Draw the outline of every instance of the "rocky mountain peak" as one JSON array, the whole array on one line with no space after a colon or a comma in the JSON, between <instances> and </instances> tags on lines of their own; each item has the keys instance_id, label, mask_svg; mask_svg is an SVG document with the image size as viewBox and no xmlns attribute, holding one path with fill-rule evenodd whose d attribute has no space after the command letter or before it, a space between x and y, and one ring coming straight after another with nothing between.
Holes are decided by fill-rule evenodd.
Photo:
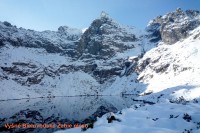
<instances>
[{"instance_id":1,"label":"rocky mountain peak","mask_svg":"<svg viewBox=\"0 0 200 133\"><path fill-rule=\"evenodd\" d=\"M3 24L8 27L12 27L12 24L6 21L4 21Z\"/></svg>"},{"instance_id":2,"label":"rocky mountain peak","mask_svg":"<svg viewBox=\"0 0 200 133\"><path fill-rule=\"evenodd\" d=\"M109 14L104 11L102 11L100 15L101 18L104 19L108 19L109 18Z\"/></svg>"},{"instance_id":3,"label":"rocky mountain peak","mask_svg":"<svg viewBox=\"0 0 200 133\"><path fill-rule=\"evenodd\" d=\"M71 28L67 26L61 26L59 27L57 32L63 36L67 36L67 40L75 41L79 39L82 34L82 31L80 29L72 28Z\"/></svg>"},{"instance_id":4,"label":"rocky mountain peak","mask_svg":"<svg viewBox=\"0 0 200 133\"><path fill-rule=\"evenodd\" d=\"M134 33L131 28L127 28L126 26L123 26L114 21L111 17L109 17L107 13L103 12L102 12L100 16L100 18L95 19L91 24L87 30L85 31L80 40L79 50L82 54L83 56L81 57L85 57L86 54L88 58L88 54L96 56L98 58L109 58L115 55L116 52L121 52L134 47L134 42L137 41L136 35Z\"/></svg>"},{"instance_id":5,"label":"rocky mountain peak","mask_svg":"<svg viewBox=\"0 0 200 133\"><path fill-rule=\"evenodd\" d=\"M191 30L193 30L200 25L200 15L199 11L193 10L188 10L184 11L180 8L179 8L175 10L177 11L171 12L163 16L159 16L152 20L148 25L146 30L150 33L150 37L152 41L160 41L160 40L166 43L167 44L171 44L175 43L181 39L186 38Z\"/></svg>"},{"instance_id":6,"label":"rocky mountain peak","mask_svg":"<svg viewBox=\"0 0 200 133\"><path fill-rule=\"evenodd\" d=\"M58 29L58 33L71 35L74 34L79 35L83 32L79 29L73 28L71 28L67 26L60 26Z\"/></svg>"},{"instance_id":7,"label":"rocky mountain peak","mask_svg":"<svg viewBox=\"0 0 200 133\"><path fill-rule=\"evenodd\" d=\"M70 56L73 56L75 50L73 50L75 46L74 43L77 42L80 37L82 33L81 30L73 28L70 28L66 26L62 26L58 28L58 31L48 31L50 30L43 31L41 32L27 29L21 28L17 28L17 27L10 24L10 23L6 21L4 22L0 22L0 46L5 46L3 45L9 44L13 46L17 46L33 48L42 48L46 50L47 52L52 53L64 53Z\"/></svg>"},{"instance_id":8,"label":"rocky mountain peak","mask_svg":"<svg viewBox=\"0 0 200 133\"><path fill-rule=\"evenodd\" d=\"M177 12L183 13L184 12L180 7L176 9L176 13Z\"/></svg>"},{"instance_id":9,"label":"rocky mountain peak","mask_svg":"<svg viewBox=\"0 0 200 133\"><path fill-rule=\"evenodd\" d=\"M64 33L62 32L68 32L69 27L67 26L61 26L58 28L58 32Z\"/></svg>"},{"instance_id":10,"label":"rocky mountain peak","mask_svg":"<svg viewBox=\"0 0 200 133\"><path fill-rule=\"evenodd\" d=\"M116 25L119 25L115 22L114 22L112 18L110 17L109 16L106 12L102 11L99 18L95 19L91 24L90 26L87 30L87 32L91 32L91 33L100 35L105 34L110 34L109 30L112 28L117 28L118 26Z\"/></svg>"}]
</instances>

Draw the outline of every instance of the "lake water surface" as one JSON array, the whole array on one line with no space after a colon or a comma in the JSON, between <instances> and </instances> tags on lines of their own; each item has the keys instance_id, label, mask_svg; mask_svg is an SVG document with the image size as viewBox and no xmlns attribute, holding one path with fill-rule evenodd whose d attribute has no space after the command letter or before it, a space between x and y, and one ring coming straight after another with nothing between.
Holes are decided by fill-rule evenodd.
<instances>
[{"instance_id":1,"label":"lake water surface","mask_svg":"<svg viewBox=\"0 0 200 133\"><path fill-rule=\"evenodd\" d=\"M23 127L17 128L7 129L4 124L24 124L22 123L29 124L54 124L58 125L58 123L64 124L71 124L73 125L78 123L83 124L91 123L95 121L97 117L100 117L106 113L111 112L115 113L123 109L131 106L139 102L133 100L135 96L122 96L124 97L116 96L83 96L79 97L64 97L46 98L26 99L18 100L0 101L0 132L21 132L19 133L26 132L51 132L59 130L63 130L56 127L57 128L21 128Z\"/></svg>"}]
</instances>

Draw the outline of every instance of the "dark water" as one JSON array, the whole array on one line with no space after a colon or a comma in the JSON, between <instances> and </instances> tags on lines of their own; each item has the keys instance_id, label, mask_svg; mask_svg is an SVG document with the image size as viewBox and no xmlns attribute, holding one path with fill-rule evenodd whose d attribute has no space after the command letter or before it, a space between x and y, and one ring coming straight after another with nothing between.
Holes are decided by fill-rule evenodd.
<instances>
[{"instance_id":1,"label":"dark water","mask_svg":"<svg viewBox=\"0 0 200 133\"><path fill-rule=\"evenodd\" d=\"M53 132L59 130L63 130L60 127L59 123L62 124L70 125L74 126L74 124L86 124L91 123L95 121L97 117L101 117L103 115L108 112L113 112L115 113L134 104L138 103L138 101L134 101L134 96L126 96L122 97L118 96L103 96L99 97L91 96L87 97L83 96L81 97L57 97L49 99L50 98L44 98L16 100L0 101L0 132L21 132L19 133L26 132ZM49 128L28 128L26 127L22 128L22 123L27 124L53 124L57 127ZM4 124L20 124L20 128L16 127L11 129L6 128ZM63 128L67 129L68 127Z\"/></svg>"}]
</instances>

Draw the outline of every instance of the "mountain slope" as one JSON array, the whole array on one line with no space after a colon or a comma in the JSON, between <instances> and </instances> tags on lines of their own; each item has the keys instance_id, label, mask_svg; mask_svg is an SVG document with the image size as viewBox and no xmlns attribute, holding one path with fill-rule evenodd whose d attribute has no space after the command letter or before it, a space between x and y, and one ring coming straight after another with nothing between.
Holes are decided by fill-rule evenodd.
<instances>
[{"instance_id":1,"label":"mountain slope","mask_svg":"<svg viewBox=\"0 0 200 133\"><path fill-rule=\"evenodd\" d=\"M167 44L173 44L178 41L185 38L189 35L189 32L193 30L199 26L200 24L200 12L196 10L188 10L184 11L180 8L179 7L176 11L168 13L168 14L161 16L159 16L154 19L150 21L146 29L146 31L150 33L149 36L150 37L152 42L156 42L161 40Z\"/></svg>"},{"instance_id":2,"label":"mountain slope","mask_svg":"<svg viewBox=\"0 0 200 133\"><path fill-rule=\"evenodd\" d=\"M139 41L138 35L134 32L136 32L136 29L130 27L124 26L121 25L117 23L111 18L107 15L101 15L101 17L93 21L90 27L85 31L80 40L79 50L82 54L82 56L85 56L89 54L96 56L97 59L100 58L104 59L109 58L113 56L118 52L124 52L125 50L138 47L138 39Z\"/></svg>"},{"instance_id":3,"label":"mountain slope","mask_svg":"<svg viewBox=\"0 0 200 133\"><path fill-rule=\"evenodd\" d=\"M5 21L6 22L0 22L0 46L3 46L7 44L14 46L26 47L33 48L42 48L46 50L47 52L52 53L61 53L66 54L69 56L78 56L75 54L77 54L75 50L76 45L75 44L78 40L82 34L81 30L70 28L66 26L62 26L58 28L58 31L44 31L40 32L32 30L27 30L22 28L18 28Z\"/></svg>"},{"instance_id":4,"label":"mountain slope","mask_svg":"<svg viewBox=\"0 0 200 133\"><path fill-rule=\"evenodd\" d=\"M200 65L198 61L200 58L200 52L199 54L200 46L200 36L199 38L200 30L200 26L194 30L195 31L190 32L188 37L184 41L179 41L172 45L160 44L158 47L151 50L144 55L143 59L139 61L138 70L142 71L138 77L139 81L143 83L148 84L145 91L147 92L151 91L159 94L163 93L169 95L175 96L177 99L181 96L185 97L188 100L192 100L196 98L200 97L200 94L196 92L198 92L200 88L199 80L200 74ZM176 93L180 93L178 96Z\"/></svg>"},{"instance_id":5,"label":"mountain slope","mask_svg":"<svg viewBox=\"0 0 200 133\"><path fill-rule=\"evenodd\" d=\"M132 65L127 65L119 77L116 77L114 81L110 84L103 86L104 89L102 94L106 95L131 94L137 94L137 97L132 101L142 101L145 103L150 103L153 105L145 105L137 104L132 106L131 108L125 109L115 114L109 113L98 119L94 124L94 128L86 131L87 133L94 132L102 133L105 132L117 133L132 132L139 132L143 133L150 132L160 132L175 133L179 132L188 133L200 133L200 115L199 111L200 107L200 84L199 80L200 74L200 36L199 11L183 11L179 9L176 11L157 18L161 19L162 21L159 20L151 21L147 28L147 34L143 36L150 40L150 42L157 43L156 47L149 50L144 55L134 58L128 57ZM77 133L81 132L80 127L63 131L58 131L58 133L64 133L66 132ZM168 20L168 18L173 17L174 21ZM110 124L109 119L114 118ZM185 30L185 32L181 32L181 30ZM150 26L152 30L149 30Z\"/></svg>"},{"instance_id":6,"label":"mountain slope","mask_svg":"<svg viewBox=\"0 0 200 133\"><path fill-rule=\"evenodd\" d=\"M0 53L0 83L2 92L1 95L1 100L27 98L42 97L65 96L88 95L98 95L101 90L98 86L109 83L122 73L124 66L125 58L130 55L134 55L136 56L141 55L142 49L140 35L136 34L136 29L130 29L126 26L122 26L107 16L102 16L92 22L91 26L83 33L79 30L70 28L65 26L59 27L57 31L47 31L39 32L16 27L7 22L0 23L0 40L1 44Z\"/></svg>"},{"instance_id":7,"label":"mountain slope","mask_svg":"<svg viewBox=\"0 0 200 133\"><path fill-rule=\"evenodd\" d=\"M13 26L7 22L0 23L0 40L1 44L0 53L0 77L2 89L2 99L28 98L35 97L58 96L63 95L67 96L84 95L110 95L133 94L141 94L152 92L158 92L172 87L189 85L194 86L198 86L197 78L199 73L199 66L197 62L199 56L198 52L199 36L199 12L189 10L185 12L178 8L176 11L156 18L149 23L145 32L139 32L137 29L126 26L120 25L107 15L103 14L91 23L90 27L83 33L79 30L66 27L60 27L57 32L49 31L40 32L27 30ZM175 33L177 36L167 36ZM184 29L186 32L179 32ZM38 45L37 41L41 41ZM45 42L49 41L51 44ZM7 95L11 92L13 94ZM47 50L50 48L52 51ZM186 76L191 75L189 78ZM171 38L172 40L166 39Z\"/></svg>"},{"instance_id":8,"label":"mountain slope","mask_svg":"<svg viewBox=\"0 0 200 133\"><path fill-rule=\"evenodd\" d=\"M153 48L145 53L138 61L134 61L132 67L132 72L128 75L117 77L113 84L107 87L103 93L107 95L124 94L136 94L143 95L151 93L156 95L155 97L150 95L149 97L153 97L153 101L157 100L160 94L166 94L165 98L172 99L177 99L182 96L185 96L188 100L192 100L200 96L198 93L200 84L198 80L200 76L200 65L198 61L200 58L199 49L200 51L200 27L196 27L196 29L194 24L193 28L187 29L186 27L187 36L183 38L179 38L179 40L174 43L170 45L165 39L163 40L164 33L161 34L161 37L158 42L157 47ZM187 22L188 25L190 25L196 21L197 25L200 19L198 11L187 11L185 12L181 11L181 17L179 15L180 9L176 11L160 17L158 18L169 18L173 15L174 19L176 14L178 15L177 21L181 18L181 20L186 20L179 23L175 21L168 24L168 20L161 23L166 23L170 27L175 26L179 28L175 28L170 31L179 30L182 26L182 24ZM151 40L157 36L152 37L152 32L147 31L147 36L145 36ZM175 91L182 94L175 97L172 97L176 95ZM188 18L188 13L195 15ZM149 23L152 24L155 22L155 18L154 20ZM155 29L160 32L162 28ZM148 29L150 25L148 25L147 28ZM180 92L177 91L180 90Z\"/></svg>"}]
</instances>

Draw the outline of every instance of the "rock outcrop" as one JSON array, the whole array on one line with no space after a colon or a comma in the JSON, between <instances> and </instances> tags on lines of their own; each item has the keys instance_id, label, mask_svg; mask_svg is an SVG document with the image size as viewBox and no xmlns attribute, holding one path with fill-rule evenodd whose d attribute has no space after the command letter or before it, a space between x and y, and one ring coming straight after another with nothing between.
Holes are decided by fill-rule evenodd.
<instances>
[{"instance_id":1,"label":"rock outcrop","mask_svg":"<svg viewBox=\"0 0 200 133\"><path fill-rule=\"evenodd\" d=\"M122 52L128 49L134 48L135 46L135 42L139 41L138 40L138 39L134 33L134 29L128 29L128 27L125 27L118 24L111 18L107 15L101 15L101 17L93 21L90 27L85 31L80 40L80 45L79 43L78 49L82 55L81 58L87 58L93 56L97 59L105 59L113 57L117 52Z\"/></svg>"},{"instance_id":2,"label":"rock outcrop","mask_svg":"<svg viewBox=\"0 0 200 133\"><path fill-rule=\"evenodd\" d=\"M181 39L187 38L186 37L190 34L188 33L193 30L200 25L200 12L195 10L188 10L184 11L181 9L179 7L176 11L169 13L163 16L159 16L154 19L151 21L146 29L150 34L149 37L149 39L150 37L152 42L157 42L161 40L162 41L168 44L171 44L175 43Z\"/></svg>"}]
</instances>

